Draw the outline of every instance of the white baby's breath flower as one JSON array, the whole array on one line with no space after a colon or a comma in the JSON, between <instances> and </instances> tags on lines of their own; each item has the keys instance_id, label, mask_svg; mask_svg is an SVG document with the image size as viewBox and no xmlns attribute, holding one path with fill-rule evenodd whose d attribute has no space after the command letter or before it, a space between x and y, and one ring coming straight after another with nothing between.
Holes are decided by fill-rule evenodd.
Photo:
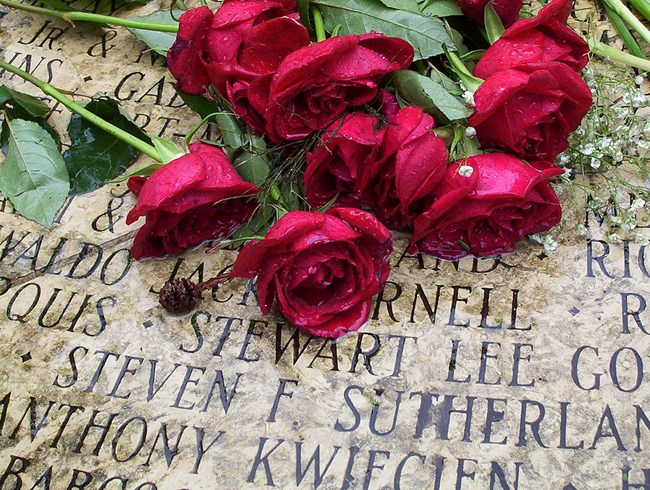
<instances>
[{"instance_id":1,"label":"white baby's breath flower","mask_svg":"<svg viewBox=\"0 0 650 490\"><path fill-rule=\"evenodd\" d=\"M620 243L622 242L622 238L617 234L615 233L609 234L607 238L610 243Z\"/></svg>"},{"instance_id":2,"label":"white baby's breath flower","mask_svg":"<svg viewBox=\"0 0 650 490\"><path fill-rule=\"evenodd\" d=\"M459 167L458 171L459 175L469 178L473 173L474 171L474 168L470 166L464 165Z\"/></svg>"},{"instance_id":3,"label":"white baby's breath flower","mask_svg":"<svg viewBox=\"0 0 650 490\"><path fill-rule=\"evenodd\" d=\"M600 142L600 148L604 150L610 147L612 143L612 139L607 137L604 137Z\"/></svg>"},{"instance_id":4,"label":"white baby's breath flower","mask_svg":"<svg viewBox=\"0 0 650 490\"><path fill-rule=\"evenodd\" d=\"M636 76L634 80L635 84L639 86L642 85L643 81L644 81L644 77L643 77L639 75L637 76Z\"/></svg>"},{"instance_id":5,"label":"white baby's breath flower","mask_svg":"<svg viewBox=\"0 0 650 490\"><path fill-rule=\"evenodd\" d=\"M468 128L467 126L465 133L468 138L473 138L475 137L477 133L475 128L470 126Z\"/></svg>"},{"instance_id":6,"label":"white baby's breath flower","mask_svg":"<svg viewBox=\"0 0 650 490\"><path fill-rule=\"evenodd\" d=\"M622 218L619 216L609 216L609 222L614 225L621 225L622 223Z\"/></svg>"},{"instance_id":7,"label":"white baby's breath flower","mask_svg":"<svg viewBox=\"0 0 650 490\"><path fill-rule=\"evenodd\" d=\"M465 91L462 96L466 103L467 103L473 107L475 107L474 93L469 91Z\"/></svg>"},{"instance_id":8,"label":"white baby's breath flower","mask_svg":"<svg viewBox=\"0 0 650 490\"><path fill-rule=\"evenodd\" d=\"M621 230L626 233L634 229L638 226L637 220L632 215L625 220L621 226Z\"/></svg>"},{"instance_id":9,"label":"white baby's breath flower","mask_svg":"<svg viewBox=\"0 0 650 490\"><path fill-rule=\"evenodd\" d=\"M543 244L545 251L550 252L554 252L558 249L558 245L556 241L554 240L552 236L548 235L546 235L543 239Z\"/></svg>"},{"instance_id":10,"label":"white baby's breath flower","mask_svg":"<svg viewBox=\"0 0 650 490\"><path fill-rule=\"evenodd\" d=\"M632 202L629 209L634 210L643 208L646 204L646 203L644 199L636 197Z\"/></svg>"},{"instance_id":11,"label":"white baby's breath flower","mask_svg":"<svg viewBox=\"0 0 650 490\"><path fill-rule=\"evenodd\" d=\"M596 149L595 145L591 143L588 143L580 147L579 151L585 155L589 156L593 154L596 150Z\"/></svg>"},{"instance_id":12,"label":"white baby's breath flower","mask_svg":"<svg viewBox=\"0 0 650 490\"><path fill-rule=\"evenodd\" d=\"M555 252L558 247L557 243L551 235L531 234L529 238L540 245L544 247L545 251L551 252Z\"/></svg>"},{"instance_id":13,"label":"white baby's breath flower","mask_svg":"<svg viewBox=\"0 0 650 490\"><path fill-rule=\"evenodd\" d=\"M647 98L645 94L641 91L636 91L638 92L633 93L630 98L631 99L631 103L633 107L638 108L645 104L647 100Z\"/></svg>"},{"instance_id":14,"label":"white baby's breath flower","mask_svg":"<svg viewBox=\"0 0 650 490\"><path fill-rule=\"evenodd\" d=\"M601 162L599 159L591 157L590 165L593 169L597 169L600 168L601 164Z\"/></svg>"}]
</instances>

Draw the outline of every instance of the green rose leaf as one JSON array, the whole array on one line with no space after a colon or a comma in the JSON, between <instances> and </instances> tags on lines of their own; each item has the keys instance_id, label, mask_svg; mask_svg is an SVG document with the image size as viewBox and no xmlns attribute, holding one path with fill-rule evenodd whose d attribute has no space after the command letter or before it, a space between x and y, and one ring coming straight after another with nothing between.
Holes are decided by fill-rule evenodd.
<instances>
[{"instance_id":1,"label":"green rose leaf","mask_svg":"<svg viewBox=\"0 0 650 490\"><path fill-rule=\"evenodd\" d=\"M455 16L459 16L463 15L459 6L457 0L425 0L420 3L420 10L424 15L440 17Z\"/></svg>"},{"instance_id":2,"label":"green rose leaf","mask_svg":"<svg viewBox=\"0 0 650 490\"><path fill-rule=\"evenodd\" d=\"M151 137L152 142L158 153L164 164L176 159L185 154L179 147L172 142L159 137Z\"/></svg>"},{"instance_id":3,"label":"green rose leaf","mask_svg":"<svg viewBox=\"0 0 650 490\"><path fill-rule=\"evenodd\" d=\"M213 101L211 101L200 95L192 95L181 92L177 90L177 93L189 108L198 114L201 118L205 118L216 112L220 111L222 109Z\"/></svg>"},{"instance_id":4,"label":"green rose leaf","mask_svg":"<svg viewBox=\"0 0 650 490\"><path fill-rule=\"evenodd\" d=\"M41 0L42 3L48 7L55 10L62 11L75 11L75 9L69 6L69 5L58 0Z\"/></svg>"},{"instance_id":5,"label":"green rose leaf","mask_svg":"<svg viewBox=\"0 0 650 490\"><path fill-rule=\"evenodd\" d=\"M163 166L165 164L158 163L156 162L128 173L120 176L108 182L110 183L119 183L123 182L127 180L131 177L136 176L148 177L154 173L154 171Z\"/></svg>"},{"instance_id":6,"label":"green rose leaf","mask_svg":"<svg viewBox=\"0 0 650 490\"><path fill-rule=\"evenodd\" d=\"M172 45L176 38L176 34L172 33L161 32L135 28L127 28L133 35L146 44L149 48L165 57L167 51ZM143 17L131 17L128 19L156 24L171 25L179 25L177 20L184 11L180 10L162 10Z\"/></svg>"},{"instance_id":7,"label":"green rose leaf","mask_svg":"<svg viewBox=\"0 0 650 490\"><path fill-rule=\"evenodd\" d=\"M270 172L270 168L266 154L266 147L264 143L260 138L254 137L258 141L254 143L254 147L249 150L245 150L239 154L232 164L243 179L260 187L264 183Z\"/></svg>"},{"instance_id":8,"label":"green rose leaf","mask_svg":"<svg viewBox=\"0 0 650 490\"><path fill-rule=\"evenodd\" d=\"M486 5L484 12L484 22L487 36L490 44L494 44L498 40L505 30L501 19L495 11L491 2Z\"/></svg>"},{"instance_id":9,"label":"green rose leaf","mask_svg":"<svg viewBox=\"0 0 650 490\"><path fill-rule=\"evenodd\" d=\"M26 218L33 220L46 227L50 227L58 211L68 195L70 187L67 169L56 143L49 133L36 122L17 119L4 121L8 132L6 159L0 168L0 192L11 201L15 209Z\"/></svg>"},{"instance_id":10,"label":"green rose leaf","mask_svg":"<svg viewBox=\"0 0 650 490\"><path fill-rule=\"evenodd\" d=\"M231 148L235 149L240 148L243 144L243 134L240 126L238 122L238 118L231 114L223 113L218 113L213 116L225 144Z\"/></svg>"},{"instance_id":11,"label":"green rose leaf","mask_svg":"<svg viewBox=\"0 0 650 490\"><path fill-rule=\"evenodd\" d=\"M183 101L195 112L197 113L204 119L209 117L208 121L214 121L217 125L220 133L223 139L224 144L233 149L237 149L243 146L243 133L238 119L235 115L230 113L217 103L199 95L190 95L178 92Z\"/></svg>"},{"instance_id":12,"label":"green rose leaf","mask_svg":"<svg viewBox=\"0 0 650 490\"><path fill-rule=\"evenodd\" d=\"M39 99L33 96L10 89L4 85L0 85L0 109L10 109L25 116L23 119L29 119L41 117L48 113L50 109L46 103Z\"/></svg>"},{"instance_id":13,"label":"green rose leaf","mask_svg":"<svg viewBox=\"0 0 650 490\"><path fill-rule=\"evenodd\" d=\"M68 127L68 132L71 142L71 146L63 155L70 176L71 188L71 194L79 194L89 192L100 187L125 171L128 166L137 158L139 152L133 147L87 121L75 113L71 118ZM105 97L95 98L85 104L85 108L112 124L141 139L150 142L146 135L121 111L117 102Z\"/></svg>"},{"instance_id":14,"label":"green rose leaf","mask_svg":"<svg viewBox=\"0 0 650 490\"><path fill-rule=\"evenodd\" d=\"M7 124L6 119L17 119L30 120L36 122L52 136L59 149L61 148L60 138L57 132L42 117L46 115L50 110L48 105L40 99L31 95L20 92L9 88L4 85L0 85L0 110L4 110L5 120L0 128L0 143L3 153L7 154L8 145L9 131Z\"/></svg>"},{"instance_id":15,"label":"green rose leaf","mask_svg":"<svg viewBox=\"0 0 650 490\"><path fill-rule=\"evenodd\" d=\"M407 11L416 13L420 14L420 10L416 1L414 0L381 0L381 3L388 7L393 9Z\"/></svg>"},{"instance_id":16,"label":"green rose leaf","mask_svg":"<svg viewBox=\"0 0 650 490\"><path fill-rule=\"evenodd\" d=\"M267 156L267 146L263 139L255 134L249 133L246 137L247 140L244 145L243 149L233 161L233 165L243 179L260 187L265 183L270 172L270 165Z\"/></svg>"},{"instance_id":17,"label":"green rose leaf","mask_svg":"<svg viewBox=\"0 0 650 490\"><path fill-rule=\"evenodd\" d=\"M235 245L240 245L252 238L256 238L260 236L264 236L270 227L275 216L275 209L271 204L264 205L260 204L255 213L250 220L239 228L231 235L230 239L237 243Z\"/></svg>"},{"instance_id":18,"label":"green rose leaf","mask_svg":"<svg viewBox=\"0 0 650 490\"><path fill-rule=\"evenodd\" d=\"M308 31L312 31L312 27L310 21L310 12L309 14L310 6L310 0L296 0L297 7L301 23L303 24Z\"/></svg>"},{"instance_id":19,"label":"green rose leaf","mask_svg":"<svg viewBox=\"0 0 650 490\"><path fill-rule=\"evenodd\" d=\"M451 121L466 118L471 114L471 110L467 108L463 102L456 97L445 90L444 86L434 81L429 78L410 70L403 70L394 73L394 84L399 95L413 105L422 107L425 111L433 113L437 115L442 115Z\"/></svg>"},{"instance_id":20,"label":"green rose leaf","mask_svg":"<svg viewBox=\"0 0 650 490\"><path fill-rule=\"evenodd\" d=\"M323 15L326 29L331 33L337 25L341 25L339 34L361 34L373 31L383 33L388 36L397 37L407 40L414 48L415 52L415 60L424 59L443 53L443 45L452 50L453 44L446 31L445 24L439 19L412 12L401 10L395 10L386 6L379 0L311 0L312 4L317 6Z\"/></svg>"}]
</instances>

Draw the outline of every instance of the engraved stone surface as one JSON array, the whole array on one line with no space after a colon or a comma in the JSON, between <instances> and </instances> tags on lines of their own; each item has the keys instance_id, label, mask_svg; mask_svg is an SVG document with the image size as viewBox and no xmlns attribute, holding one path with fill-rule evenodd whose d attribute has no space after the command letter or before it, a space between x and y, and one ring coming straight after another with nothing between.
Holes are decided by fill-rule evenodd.
<instances>
[{"instance_id":1,"label":"engraved stone surface","mask_svg":"<svg viewBox=\"0 0 650 490\"><path fill-rule=\"evenodd\" d=\"M275 486L282 488L587 489L650 489L650 316L648 310L650 255L647 246L628 241L609 244L596 216L579 211L565 191L565 222L555 235L560 247L553 253L523 242L511 256L453 263L406 254L407 239L397 237L390 278L373 306L370 320L360 331L333 342L300 334L277 315L262 317L251 284L239 279L208 292L194 312L174 317L158 306L156 292L168 278L186 276L200 282L232 264L237 252L226 250L207 254L208 244L177 256L134 263L128 252L137 225L125 226L125 217L135 200L122 183L68 200L50 231L14 213L8 201L0 203L0 489L203 489ZM64 89L88 96L100 91L119 99L135 121L151 134L178 139L200 120L176 96L163 61L122 29L76 26L34 15L0 10L0 47L4 59ZM9 73L0 73L0 82L30 94L38 92ZM63 133L69 114L58 105L49 120ZM134 11L140 16L157 8L149 4ZM587 237L575 232L580 223L587 225ZM584 20L590 11L578 10ZM144 156L135 165L148 164Z\"/></svg>"}]
</instances>

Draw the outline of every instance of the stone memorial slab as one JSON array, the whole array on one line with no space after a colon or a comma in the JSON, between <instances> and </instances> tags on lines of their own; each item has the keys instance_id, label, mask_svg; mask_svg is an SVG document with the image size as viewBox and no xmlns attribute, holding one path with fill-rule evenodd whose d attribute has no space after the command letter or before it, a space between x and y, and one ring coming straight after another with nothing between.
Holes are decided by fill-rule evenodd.
<instances>
[{"instance_id":1,"label":"stone memorial slab","mask_svg":"<svg viewBox=\"0 0 650 490\"><path fill-rule=\"evenodd\" d=\"M50 230L19 216L5 199L0 206L0 489L161 490L274 487L284 488L505 489L650 489L650 252L647 245L628 240L610 243L600 215L586 213L569 187L562 192L566 218L554 235L560 247L552 253L531 242L521 244L513 255L449 262L407 253L407 238L396 236L391 276L373 306L369 322L359 331L334 341L308 337L276 315L261 316L251 283L239 279L212 289L192 313L171 316L158 305L157 291L168 278L189 277L198 282L229 268L237 254L230 249L207 254L208 245L159 260L133 261L128 250L139 223L127 227L124 217L136 201L122 182L67 200ZM200 120L175 93L163 60L121 28L99 28L0 9L0 51L6 61L80 97L102 92L119 100L134 120L150 134L179 140ZM55 103L49 121L63 133L70 113ZM37 95L34 89L11 74L0 72L0 83ZM577 16L583 20L593 15L591 2L582 2ZM158 8L151 3L128 14L141 16ZM648 224L637 232L650 238ZM148 164L144 156L135 165Z\"/></svg>"}]
</instances>

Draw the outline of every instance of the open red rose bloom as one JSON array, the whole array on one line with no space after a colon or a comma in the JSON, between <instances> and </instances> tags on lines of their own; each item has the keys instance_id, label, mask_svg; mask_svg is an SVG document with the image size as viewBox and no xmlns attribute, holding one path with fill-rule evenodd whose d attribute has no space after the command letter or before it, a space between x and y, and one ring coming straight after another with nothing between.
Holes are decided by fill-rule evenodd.
<instances>
[{"instance_id":1,"label":"open red rose bloom","mask_svg":"<svg viewBox=\"0 0 650 490\"><path fill-rule=\"evenodd\" d=\"M128 182L129 189L138 197L138 201L127 217L127 225L142 217L146 217L146 222L136 235L132 249L135 260L145 257L157 257L171 253L177 253L208 240L224 239L251 217L255 207L255 201L251 196L259 190L255 186L242 180L221 149L201 143L195 143L190 148L190 153L181 157L158 169L149 178L131 177Z\"/></svg>"},{"instance_id":2,"label":"open red rose bloom","mask_svg":"<svg viewBox=\"0 0 650 490\"><path fill-rule=\"evenodd\" d=\"M262 241L249 244L242 249L232 270L232 277L257 277L259 301L262 313L269 313L275 297L281 313L293 324L313 335L336 338L350 331L356 330L367 320L372 297L379 292L390 271L386 261L392 250L392 237L389 231L369 213L358 209L335 208L326 213L314 213L299 211L290 212L277 221Z\"/></svg>"},{"instance_id":3,"label":"open red rose bloom","mask_svg":"<svg viewBox=\"0 0 650 490\"><path fill-rule=\"evenodd\" d=\"M562 173L560 168L551 168L541 171L514 157L498 153L474 156L449 166L442 182L436 189L433 206L415 220L411 252L422 251L451 261L469 254L481 256L512 252L516 242L526 235L548 230L561 220L561 208L558 199L547 180ZM465 176L460 173L461 166L470 169L472 174Z\"/></svg>"},{"instance_id":4,"label":"open red rose bloom","mask_svg":"<svg viewBox=\"0 0 650 490\"><path fill-rule=\"evenodd\" d=\"M128 182L139 201L128 217L129 224L144 215L147 220L136 237L132 254L137 258L176 253L205 241L225 238L259 211L252 226L266 236L237 238L246 243L236 260L230 277L256 278L261 311L267 315L274 305L287 320L310 334L334 338L359 328L368 318L372 297L380 291L389 273L388 258L392 249L391 230L411 234L410 250L454 261L468 255L487 256L515 251L516 243L527 235L547 231L561 220L561 205L549 181L565 173L555 165L555 157L568 147L568 138L592 105L591 92L578 73L586 65L587 44L566 25L572 7L570 0L553 0L533 18L519 19L522 0L459 0L455 27L461 34L466 20L495 31L506 26L502 36L487 48L471 73L453 53L453 40L447 40L448 64L441 45L427 60L422 46L377 32L346 32L326 39L325 29L337 24L333 18L323 24L314 15L314 29L304 27L293 0L225 0L215 12L204 6L182 14L177 40L168 52L168 64L180 91L226 102L241 121L241 148L227 147L235 166L220 149L197 142L189 153L156 170L149 178L135 177ZM237 175L258 176L260 159L270 176L257 187ZM474 88L471 108L460 103L461 81ZM430 90L448 91L440 101Z\"/></svg>"}]
</instances>

